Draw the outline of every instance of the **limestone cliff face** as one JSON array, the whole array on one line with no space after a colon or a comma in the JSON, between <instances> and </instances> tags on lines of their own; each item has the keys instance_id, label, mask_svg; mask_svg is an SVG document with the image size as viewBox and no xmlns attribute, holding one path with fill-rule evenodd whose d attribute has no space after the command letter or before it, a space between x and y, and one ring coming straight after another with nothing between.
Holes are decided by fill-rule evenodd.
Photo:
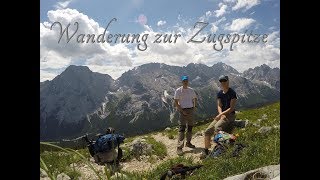
<instances>
[{"instance_id":1,"label":"limestone cliff face","mask_svg":"<svg viewBox=\"0 0 320 180\"><path fill-rule=\"evenodd\" d=\"M198 103L197 119L201 119L215 115L216 111L216 94L219 89L218 77L222 74L230 75L230 85L238 94L239 98L237 108L253 106L279 100L280 95L280 91L277 87L280 81L279 73L274 73L271 68L264 67L271 78L267 79L261 79L262 75L254 72L257 70L249 69L242 74L230 66L223 63L218 63L212 66L208 66L201 64L190 64L184 67L174 66L158 63L149 63L135 68L125 73L117 80L113 80L109 75L92 72L88 67L82 66L71 66L51 81L47 81L40 83L40 126L42 140L68 138L74 137L90 132L95 133L103 131L108 126L114 126L120 133L130 134L145 133L168 126L177 122L178 114L173 106L173 98L174 90L181 85L180 79L181 75L189 75L190 86L196 91L199 99ZM262 80L268 82L263 84Z\"/></svg>"}]
</instances>

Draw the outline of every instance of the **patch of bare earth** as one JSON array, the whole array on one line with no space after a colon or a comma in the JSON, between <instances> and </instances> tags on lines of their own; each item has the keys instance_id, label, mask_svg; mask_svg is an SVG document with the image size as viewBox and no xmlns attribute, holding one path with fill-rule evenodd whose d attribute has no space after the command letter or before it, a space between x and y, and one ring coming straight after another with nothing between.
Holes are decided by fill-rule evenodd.
<instances>
[{"instance_id":1,"label":"patch of bare earth","mask_svg":"<svg viewBox=\"0 0 320 180\"><path fill-rule=\"evenodd\" d=\"M157 167L160 164L165 161L178 157L176 150L177 144L177 137L170 139L165 135L158 133L151 136L155 139L155 140L162 143L166 146L167 150L167 155L162 159L158 158L154 161L152 163L148 157L144 156L139 160L133 158L132 160L125 162L121 162L120 169L127 172L143 172L150 171ZM190 142L196 146L194 149L186 147L182 148L184 153L183 156L189 158L189 157L193 158L193 162L197 162L201 161L200 158L201 151L203 150L204 137L201 133L196 133ZM83 164L79 165L79 163L75 168L80 171L82 175L81 179L97 179L95 174L87 165ZM101 173L105 172L104 171L104 166L96 164L97 163L92 163L95 169Z\"/></svg>"},{"instance_id":2,"label":"patch of bare earth","mask_svg":"<svg viewBox=\"0 0 320 180\"><path fill-rule=\"evenodd\" d=\"M166 146L167 150L167 155L165 158L161 159L157 159L157 161L152 163L148 162L148 159L143 159L139 161L135 159L131 160L132 161L122 163L122 170L129 172L137 172L150 171L157 167L160 164L165 161L178 157L176 150L177 144L177 138L171 139L161 133L158 133L151 136L157 141L162 143ZM192 157L195 163L200 161L200 156L201 152L203 149L204 137L200 134L199 136L198 134L193 136L191 143L195 145L197 147L193 149L186 147L183 148L184 153L183 156L186 157Z\"/></svg>"}]
</instances>

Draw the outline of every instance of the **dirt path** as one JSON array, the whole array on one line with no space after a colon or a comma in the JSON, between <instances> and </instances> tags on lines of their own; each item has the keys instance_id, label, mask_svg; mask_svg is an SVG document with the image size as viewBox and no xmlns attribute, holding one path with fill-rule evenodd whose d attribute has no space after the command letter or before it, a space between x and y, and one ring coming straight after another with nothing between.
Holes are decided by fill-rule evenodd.
<instances>
[{"instance_id":1,"label":"dirt path","mask_svg":"<svg viewBox=\"0 0 320 180\"><path fill-rule=\"evenodd\" d=\"M161 142L166 146L167 150L167 155L166 157L162 159L158 159L157 162L153 163L148 162L146 158L140 161L134 159L131 161L122 163L122 170L130 172L136 171L135 172L149 171L153 169L163 162L173 158L179 157L178 156L176 152L177 140L176 138L172 139L169 139L166 135L162 135L162 133L158 133L152 136L155 140ZM186 147L183 148L184 153L183 157L191 157L194 159L194 163L200 161L200 154L202 150L204 138L202 135L194 135L191 142L197 147L194 149Z\"/></svg>"},{"instance_id":2,"label":"dirt path","mask_svg":"<svg viewBox=\"0 0 320 180\"><path fill-rule=\"evenodd\" d=\"M200 135L194 135L191 141L191 143L195 145L197 147L193 149L192 148L184 147L183 150L184 154L182 155L185 157L190 157L194 158L195 163L196 162L200 161L200 154L203 149L204 144L204 136ZM170 139L166 136L161 134L162 133L158 133L158 134L151 136L158 141L164 143L167 148L168 155L167 155L166 159L170 159L178 157L177 153L176 152L177 143L177 139Z\"/></svg>"},{"instance_id":3,"label":"dirt path","mask_svg":"<svg viewBox=\"0 0 320 180\"><path fill-rule=\"evenodd\" d=\"M141 172L150 171L157 167L160 164L165 161L178 157L177 153L176 152L177 140L176 136L174 139L169 139L166 135L162 135L162 133L158 133L152 136L155 140L161 142L166 146L167 150L167 155L166 157L162 159L158 159L153 163L149 162L147 157L142 157L141 161L136 159L135 158L130 161L126 162L122 162L120 167L122 171L131 172ZM184 154L182 155L185 157L192 157L194 162L198 162L202 160L200 160L200 155L202 150L204 138L205 137L201 134L195 134L197 135L193 135L191 142L193 144L197 147L193 149L192 148L184 147L183 150ZM96 177L93 171L86 165L82 164L78 164L76 168L77 169L81 172L83 178L85 179L89 178L90 179L95 179ZM95 169L101 172L101 174L104 170L104 166L100 165L95 164L97 163L92 163ZM93 161L93 159L90 160Z\"/></svg>"}]
</instances>

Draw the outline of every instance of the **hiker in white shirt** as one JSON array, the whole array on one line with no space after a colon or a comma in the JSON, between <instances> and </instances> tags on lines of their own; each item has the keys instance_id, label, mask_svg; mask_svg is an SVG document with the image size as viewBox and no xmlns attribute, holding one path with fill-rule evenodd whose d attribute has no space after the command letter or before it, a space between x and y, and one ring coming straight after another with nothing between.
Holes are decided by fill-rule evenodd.
<instances>
[{"instance_id":1,"label":"hiker in white shirt","mask_svg":"<svg viewBox=\"0 0 320 180\"><path fill-rule=\"evenodd\" d=\"M186 134L186 142L185 146L191 148L195 148L195 147L192 143L191 145L192 132L192 128L194 124L193 115L194 111L196 107L196 102L197 98L196 94L192 88L188 87L188 76L182 76L181 80L183 85L177 89L176 90L174 95L175 105L180 113L179 126L179 135L178 140L177 153L178 155L182 155L183 153L182 149L184 145L184 137L185 135ZM185 133L185 129L186 130L188 131Z\"/></svg>"}]
</instances>

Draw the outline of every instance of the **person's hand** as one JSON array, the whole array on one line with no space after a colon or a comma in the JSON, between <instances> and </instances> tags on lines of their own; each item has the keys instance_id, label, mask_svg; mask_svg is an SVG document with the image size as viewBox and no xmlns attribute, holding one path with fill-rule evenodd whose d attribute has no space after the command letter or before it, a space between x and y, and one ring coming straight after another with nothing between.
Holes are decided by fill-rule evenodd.
<instances>
[{"instance_id":1,"label":"person's hand","mask_svg":"<svg viewBox=\"0 0 320 180\"><path fill-rule=\"evenodd\" d=\"M218 115L217 115L215 119L218 121L222 119L225 119L226 117L226 115L220 114Z\"/></svg>"},{"instance_id":2,"label":"person's hand","mask_svg":"<svg viewBox=\"0 0 320 180\"><path fill-rule=\"evenodd\" d=\"M219 114L214 118L218 121L219 121L221 117L221 114Z\"/></svg>"}]
</instances>

